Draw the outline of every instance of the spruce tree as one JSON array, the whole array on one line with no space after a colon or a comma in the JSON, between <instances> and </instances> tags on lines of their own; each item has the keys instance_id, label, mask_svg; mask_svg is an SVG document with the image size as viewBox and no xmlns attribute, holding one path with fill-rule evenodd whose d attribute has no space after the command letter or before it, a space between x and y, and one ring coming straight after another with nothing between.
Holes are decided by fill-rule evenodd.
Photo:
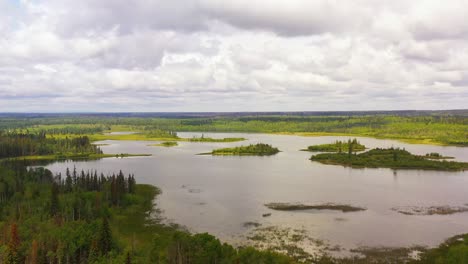
<instances>
[{"instance_id":1,"label":"spruce tree","mask_svg":"<svg viewBox=\"0 0 468 264\"><path fill-rule=\"evenodd\" d=\"M109 224L108 219L105 215L102 220L102 224L99 233L98 244L100 251L101 255L106 255L112 248L112 236Z\"/></svg>"},{"instance_id":2,"label":"spruce tree","mask_svg":"<svg viewBox=\"0 0 468 264\"><path fill-rule=\"evenodd\" d=\"M59 210L59 200L58 196L59 190L58 185L54 182L52 185L51 191L50 210L50 214L51 216L55 216L58 214Z\"/></svg>"}]
</instances>

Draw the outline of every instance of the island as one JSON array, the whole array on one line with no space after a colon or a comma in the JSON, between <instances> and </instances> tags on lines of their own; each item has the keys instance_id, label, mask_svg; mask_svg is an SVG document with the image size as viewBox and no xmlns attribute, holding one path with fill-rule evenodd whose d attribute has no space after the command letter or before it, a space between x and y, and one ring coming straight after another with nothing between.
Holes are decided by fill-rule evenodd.
<instances>
[{"instance_id":1,"label":"island","mask_svg":"<svg viewBox=\"0 0 468 264\"><path fill-rule=\"evenodd\" d=\"M247 146L241 146L237 147L229 148L216 149L211 152L207 153L202 153L198 155L222 155L245 156L268 156L276 154L281 151L279 149L268 144L259 143L257 144L251 144Z\"/></svg>"},{"instance_id":2,"label":"island","mask_svg":"<svg viewBox=\"0 0 468 264\"><path fill-rule=\"evenodd\" d=\"M311 160L326 164L341 165L350 167L365 168L363 167L374 168L410 169L434 170L453 171L468 170L468 162L459 162L440 160L434 160L425 156L414 155L404 149L396 148L389 148L385 149L381 148L376 148L360 154L344 153L323 153L314 155L310 158Z\"/></svg>"},{"instance_id":3,"label":"island","mask_svg":"<svg viewBox=\"0 0 468 264\"><path fill-rule=\"evenodd\" d=\"M336 152L340 153L345 152L352 152L363 151L366 149L365 145L361 144L360 143L355 137L353 140L348 140L347 142L338 140L331 144L327 144L315 145L310 146L305 149L302 149L302 151L319 152Z\"/></svg>"},{"instance_id":4,"label":"island","mask_svg":"<svg viewBox=\"0 0 468 264\"><path fill-rule=\"evenodd\" d=\"M331 210L345 212L350 212L365 211L366 209L367 208L353 206L344 204L336 204L330 203L311 205L301 204L279 203L269 203L264 205L269 208L269 209L283 211L291 211L314 210Z\"/></svg>"},{"instance_id":5,"label":"island","mask_svg":"<svg viewBox=\"0 0 468 264\"><path fill-rule=\"evenodd\" d=\"M178 146L178 143L175 141L167 141L165 142L160 142L162 143L147 145L150 146L156 146L167 147L171 147Z\"/></svg>"}]
</instances>

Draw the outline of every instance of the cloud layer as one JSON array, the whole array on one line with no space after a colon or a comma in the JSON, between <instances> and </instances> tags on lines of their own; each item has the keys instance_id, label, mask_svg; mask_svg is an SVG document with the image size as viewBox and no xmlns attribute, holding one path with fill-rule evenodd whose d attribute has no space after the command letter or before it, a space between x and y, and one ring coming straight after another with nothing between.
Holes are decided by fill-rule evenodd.
<instances>
[{"instance_id":1,"label":"cloud layer","mask_svg":"<svg viewBox=\"0 0 468 264\"><path fill-rule=\"evenodd\" d=\"M468 29L465 19L468 15L468 1L394 1L384 4L380 1L362 0L353 1L267 0L218 1L214 0L138 0L130 2L121 0L35 0L0 0L0 112L55 111L249 111L417 109L443 109L466 108L468 100Z\"/></svg>"}]
</instances>

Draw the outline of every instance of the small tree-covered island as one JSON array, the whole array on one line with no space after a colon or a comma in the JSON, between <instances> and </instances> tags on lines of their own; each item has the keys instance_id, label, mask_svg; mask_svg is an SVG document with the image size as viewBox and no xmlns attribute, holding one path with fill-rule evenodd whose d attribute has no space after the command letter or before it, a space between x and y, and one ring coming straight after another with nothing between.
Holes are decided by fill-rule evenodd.
<instances>
[{"instance_id":1,"label":"small tree-covered island","mask_svg":"<svg viewBox=\"0 0 468 264\"><path fill-rule=\"evenodd\" d=\"M166 142L162 142L157 144L151 144L148 146L153 146L168 147L173 147L178 146L178 143L175 141L164 141Z\"/></svg>"},{"instance_id":2,"label":"small tree-covered island","mask_svg":"<svg viewBox=\"0 0 468 264\"><path fill-rule=\"evenodd\" d=\"M464 162L460 162L440 160L434 160L426 156L415 155L403 149L395 148L381 149L383 148L376 148L360 154L353 154L352 152L344 153L324 153L313 155L310 159L313 161L317 161L326 164L330 164L361 168L367 167L370 168L381 168L404 169L440 170L447 171L453 171L468 170L468 163Z\"/></svg>"},{"instance_id":3,"label":"small tree-covered island","mask_svg":"<svg viewBox=\"0 0 468 264\"><path fill-rule=\"evenodd\" d=\"M352 141L350 138L347 142L342 141L338 141L338 140L331 144L327 144L313 145L306 148L308 149L304 149L301 151L320 152L336 152L340 153L349 151L354 152L363 151L366 149L365 145L361 144L357 140L355 137Z\"/></svg>"},{"instance_id":4,"label":"small tree-covered island","mask_svg":"<svg viewBox=\"0 0 468 264\"><path fill-rule=\"evenodd\" d=\"M222 155L245 156L267 156L274 155L280 152L280 150L279 149L268 144L260 143L256 144L251 144L247 146L241 146L237 147L229 148L216 149L211 152L207 153L201 153L201 155Z\"/></svg>"}]
</instances>

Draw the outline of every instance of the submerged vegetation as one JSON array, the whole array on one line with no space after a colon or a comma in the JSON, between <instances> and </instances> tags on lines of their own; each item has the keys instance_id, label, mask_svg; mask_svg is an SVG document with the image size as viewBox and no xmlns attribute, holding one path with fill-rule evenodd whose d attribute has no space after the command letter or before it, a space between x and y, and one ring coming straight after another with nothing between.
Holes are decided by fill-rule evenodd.
<instances>
[{"instance_id":1,"label":"submerged vegetation","mask_svg":"<svg viewBox=\"0 0 468 264\"><path fill-rule=\"evenodd\" d=\"M320 162L326 164L331 164L362 168L364 167L375 168L409 169L438 170L455 171L468 169L468 163L464 162L442 161L430 159L423 156L414 155L404 149L394 148L383 149L377 148L360 154L344 153L323 153L311 156L311 160Z\"/></svg>"},{"instance_id":2,"label":"submerged vegetation","mask_svg":"<svg viewBox=\"0 0 468 264\"><path fill-rule=\"evenodd\" d=\"M315 145L310 146L306 149L303 150L305 151L316 152L337 152L339 153L352 151L351 152L363 151L366 149L365 145L360 144L360 141L359 143L355 137L353 140L350 139L346 142L341 141L337 140L337 141L331 144L327 144Z\"/></svg>"},{"instance_id":3,"label":"submerged vegetation","mask_svg":"<svg viewBox=\"0 0 468 264\"><path fill-rule=\"evenodd\" d=\"M202 137L195 137L188 139L188 141L193 142L222 142L220 143L227 142L235 142L247 140L244 138L222 138L218 139L216 138L204 137L204 135L200 136Z\"/></svg>"},{"instance_id":4,"label":"submerged vegetation","mask_svg":"<svg viewBox=\"0 0 468 264\"><path fill-rule=\"evenodd\" d=\"M278 148L272 147L272 146L268 144L259 143L257 144L253 144L246 146L242 146L230 148L215 149L211 153L207 153L207 154L216 155L230 155L245 156L243 155L250 156L267 156L276 154L280 152Z\"/></svg>"},{"instance_id":5,"label":"submerged vegetation","mask_svg":"<svg viewBox=\"0 0 468 264\"><path fill-rule=\"evenodd\" d=\"M458 213L468 212L468 206L431 206L427 207L417 206L406 206L404 207L396 207L392 208L392 210L402 214L409 215L448 215Z\"/></svg>"},{"instance_id":6,"label":"submerged vegetation","mask_svg":"<svg viewBox=\"0 0 468 264\"><path fill-rule=\"evenodd\" d=\"M275 210L286 211L290 211L315 210L332 210L344 212L349 212L364 211L367 209L365 208L348 205L340 204L334 204L330 203L313 205L298 204L282 203L269 203L264 205L269 208Z\"/></svg>"}]
</instances>

